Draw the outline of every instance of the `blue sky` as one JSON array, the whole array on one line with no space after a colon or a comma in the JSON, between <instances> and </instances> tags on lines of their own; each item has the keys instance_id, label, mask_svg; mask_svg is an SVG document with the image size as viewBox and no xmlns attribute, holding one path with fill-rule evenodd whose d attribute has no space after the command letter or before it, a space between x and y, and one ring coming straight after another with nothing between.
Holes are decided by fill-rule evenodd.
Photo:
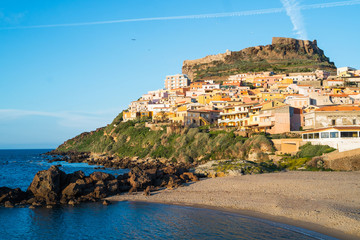
<instances>
[{"instance_id":1,"label":"blue sky","mask_svg":"<svg viewBox=\"0 0 360 240\"><path fill-rule=\"evenodd\" d=\"M110 123L114 117L131 102L147 91L162 88L165 75L181 72L182 62L186 59L194 59L223 52L227 49L235 51L251 46L270 44L272 36L317 39L318 44L338 67L349 66L360 68L359 52L360 1L304 0L258 0L250 1L228 0L108 0L104 1L96 0L0 0L0 148L53 148L70 138L84 131L89 131Z\"/></svg>"}]
</instances>

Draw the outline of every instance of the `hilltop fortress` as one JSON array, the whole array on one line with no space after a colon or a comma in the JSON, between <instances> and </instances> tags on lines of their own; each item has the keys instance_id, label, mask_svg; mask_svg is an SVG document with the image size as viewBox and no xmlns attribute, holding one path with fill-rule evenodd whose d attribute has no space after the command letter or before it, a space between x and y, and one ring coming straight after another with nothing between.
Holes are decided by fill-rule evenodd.
<instances>
[{"instance_id":1,"label":"hilltop fortress","mask_svg":"<svg viewBox=\"0 0 360 240\"><path fill-rule=\"evenodd\" d=\"M330 62L329 58L324 55L324 51L317 46L317 41L301 40L291 38L273 37L271 45L250 47L239 51L228 51L215 55L210 55L203 58L192 60L186 60L183 62L182 73L187 75L192 80L199 80L211 77L215 80L225 80L230 75L251 71L268 71L287 72L312 71L318 69L330 71L334 71L335 67L334 63Z\"/></svg>"}]
</instances>

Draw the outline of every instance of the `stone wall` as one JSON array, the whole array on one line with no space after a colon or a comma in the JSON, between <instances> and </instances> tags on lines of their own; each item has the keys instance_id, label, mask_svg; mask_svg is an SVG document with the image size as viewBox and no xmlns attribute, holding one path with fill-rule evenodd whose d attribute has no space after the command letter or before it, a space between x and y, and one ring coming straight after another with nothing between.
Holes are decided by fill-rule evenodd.
<instances>
[{"instance_id":1,"label":"stone wall","mask_svg":"<svg viewBox=\"0 0 360 240\"><path fill-rule=\"evenodd\" d=\"M329 168L334 170L351 171L360 171L360 148L352 150L343 152L336 151L323 156L323 160L326 168Z\"/></svg>"}]
</instances>

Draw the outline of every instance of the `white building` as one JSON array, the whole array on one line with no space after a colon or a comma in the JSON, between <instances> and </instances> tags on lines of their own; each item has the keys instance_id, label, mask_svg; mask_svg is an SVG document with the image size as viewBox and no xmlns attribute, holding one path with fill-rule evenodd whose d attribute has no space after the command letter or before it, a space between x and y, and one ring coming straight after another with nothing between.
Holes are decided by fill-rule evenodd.
<instances>
[{"instance_id":1,"label":"white building","mask_svg":"<svg viewBox=\"0 0 360 240\"><path fill-rule=\"evenodd\" d=\"M206 90L219 89L220 89L220 84L216 84L214 83L212 84L204 84L202 85L202 89Z\"/></svg>"},{"instance_id":2,"label":"white building","mask_svg":"<svg viewBox=\"0 0 360 240\"><path fill-rule=\"evenodd\" d=\"M302 81L316 81L317 79L317 77L315 73L314 72L306 73L291 73L285 78L292 79L294 83Z\"/></svg>"},{"instance_id":3,"label":"white building","mask_svg":"<svg viewBox=\"0 0 360 240\"><path fill-rule=\"evenodd\" d=\"M356 71L356 69L351 67L340 67L342 68L337 68L337 75L339 75L343 72Z\"/></svg>"},{"instance_id":4,"label":"white building","mask_svg":"<svg viewBox=\"0 0 360 240\"><path fill-rule=\"evenodd\" d=\"M186 76L188 75L182 74L178 74L176 75L172 75L166 76L165 83L165 89L169 89L168 90L172 89L188 87L190 84L190 79Z\"/></svg>"},{"instance_id":5,"label":"white building","mask_svg":"<svg viewBox=\"0 0 360 240\"><path fill-rule=\"evenodd\" d=\"M355 149L360 148L360 126L358 127L332 127L328 128L316 129L302 133L302 138L304 142L309 142L314 145L327 145L337 149L341 152Z\"/></svg>"}]
</instances>

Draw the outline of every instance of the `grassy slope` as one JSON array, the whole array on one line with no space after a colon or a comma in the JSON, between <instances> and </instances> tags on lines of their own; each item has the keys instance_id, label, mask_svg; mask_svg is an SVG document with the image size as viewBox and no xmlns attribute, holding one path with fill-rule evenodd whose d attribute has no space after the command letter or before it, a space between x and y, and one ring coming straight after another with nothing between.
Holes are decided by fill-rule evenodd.
<instances>
[{"instance_id":1,"label":"grassy slope","mask_svg":"<svg viewBox=\"0 0 360 240\"><path fill-rule=\"evenodd\" d=\"M144 122L138 122L132 121L118 123L115 118L114 123L90 133L85 133L67 141L56 150L62 151L81 151L103 153L101 152L115 153L121 157L140 157L165 158L174 161L185 161L189 162L196 161L203 161L217 159L227 159L231 158L246 159L249 153L254 152L258 154L259 159L266 159L266 155L263 153L265 148L269 152L273 151L272 142L262 135L245 138L237 136L233 132L217 131L209 132L195 128L184 129L179 133L175 133L167 134L165 129L158 131L152 131L144 126Z\"/></svg>"},{"instance_id":2,"label":"grassy slope","mask_svg":"<svg viewBox=\"0 0 360 240\"><path fill-rule=\"evenodd\" d=\"M241 73L250 72L271 71L283 73L298 72L309 72L318 69L332 70L333 66L326 62L320 62L313 60L304 60L299 59L295 60L288 60L286 61L282 60L271 62L265 60L257 61L248 61L238 60L230 63L220 62L213 66L199 67L197 71L195 68L196 80L204 79L214 77L224 77Z\"/></svg>"}]
</instances>

